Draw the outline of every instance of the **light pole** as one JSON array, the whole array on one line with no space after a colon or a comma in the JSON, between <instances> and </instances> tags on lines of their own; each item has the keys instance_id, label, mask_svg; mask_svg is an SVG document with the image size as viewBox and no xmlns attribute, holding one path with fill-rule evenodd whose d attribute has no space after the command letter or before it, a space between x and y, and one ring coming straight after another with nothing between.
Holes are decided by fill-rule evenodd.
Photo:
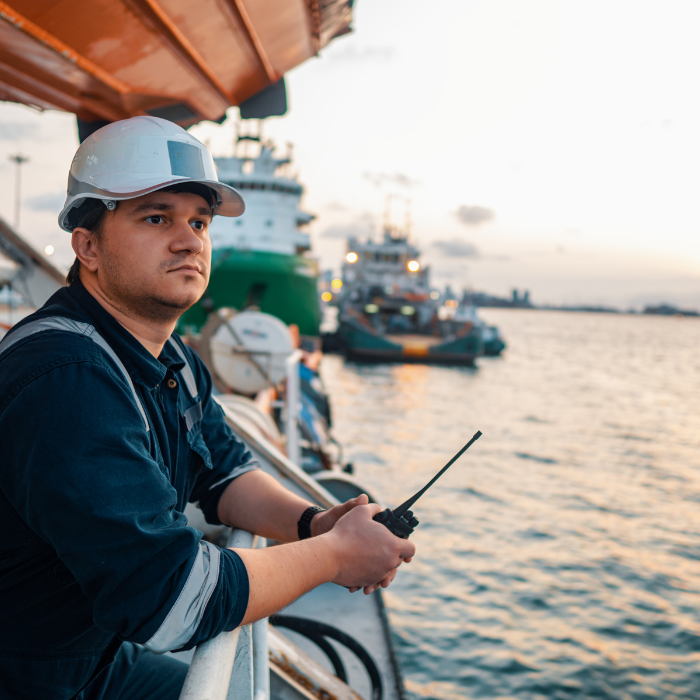
<instances>
[{"instance_id":1,"label":"light pole","mask_svg":"<svg viewBox=\"0 0 700 700\"><path fill-rule=\"evenodd\" d=\"M15 219L14 226L15 230L19 230L21 191L21 166L25 163L29 161L29 157L18 153L9 156L9 160L16 164L15 196Z\"/></svg>"}]
</instances>

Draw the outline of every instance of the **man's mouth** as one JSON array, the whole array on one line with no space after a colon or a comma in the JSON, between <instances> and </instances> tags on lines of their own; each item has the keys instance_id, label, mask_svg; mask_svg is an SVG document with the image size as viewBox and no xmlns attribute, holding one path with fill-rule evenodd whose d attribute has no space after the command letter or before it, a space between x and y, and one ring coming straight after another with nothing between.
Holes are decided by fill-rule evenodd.
<instances>
[{"instance_id":1,"label":"man's mouth","mask_svg":"<svg viewBox=\"0 0 700 700\"><path fill-rule=\"evenodd\" d=\"M170 272L174 271L185 270L196 272L201 274L201 271L199 267L195 265L191 264L185 264L169 270Z\"/></svg>"}]
</instances>

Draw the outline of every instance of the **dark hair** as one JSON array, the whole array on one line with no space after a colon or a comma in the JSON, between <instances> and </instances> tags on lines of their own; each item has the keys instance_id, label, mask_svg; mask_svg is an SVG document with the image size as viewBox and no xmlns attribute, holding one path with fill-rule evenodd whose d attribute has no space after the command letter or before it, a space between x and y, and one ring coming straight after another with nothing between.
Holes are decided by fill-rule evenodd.
<instances>
[{"instance_id":1,"label":"dark hair","mask_svg":"<svg viewBox=\"0 0 700 700\"><path fill-rule=\"evenodd\" d=\"M108 211L104 203L100 200L90 198L85 200L77 207L70 212L67 222L72 230L78 227L87 229L95 240L98 240L102 232L105 216ZM66 276L66 281L69 286L79 279L80 262L77 256Z\"/></svg>"}]
</instances>

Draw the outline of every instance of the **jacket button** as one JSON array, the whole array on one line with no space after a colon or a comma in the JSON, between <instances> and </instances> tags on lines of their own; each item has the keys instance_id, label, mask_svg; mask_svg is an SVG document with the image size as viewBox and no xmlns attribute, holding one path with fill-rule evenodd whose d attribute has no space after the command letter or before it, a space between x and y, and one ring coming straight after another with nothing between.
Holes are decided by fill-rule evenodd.
<instances>
[{"instance_id":1,"label":"jacket button","mask_svg":"<svg viewBox=\"0 0 700 700\"><path fill-rule=\"evenodd\" d=\"M172 389L173 388L177 387L177 382L175 379L171 378L167 381L167 386Z\"/></svg>"}]
</instances>

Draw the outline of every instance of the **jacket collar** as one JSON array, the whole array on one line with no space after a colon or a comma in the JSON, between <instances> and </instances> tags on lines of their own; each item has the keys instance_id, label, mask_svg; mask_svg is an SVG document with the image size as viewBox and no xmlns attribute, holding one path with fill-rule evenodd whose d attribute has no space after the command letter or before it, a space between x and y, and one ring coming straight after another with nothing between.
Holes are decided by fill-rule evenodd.
<instances>
[{"instance_id":1,"label":"jacket collar","mask_svg":"<svg viewBox=\"0 0 700 700\"><path fill-rule=\"evenodd\" d=\"M150 391L162 382L168 369L177 372L184 364L173 348L167 342L158 360L150 352L106 310L96 300L85 288L79 279L67 288L68 293L72 298L84 311L98 331L117 354L134 382L140 384Z\"/></svg>"}]
</instances>

